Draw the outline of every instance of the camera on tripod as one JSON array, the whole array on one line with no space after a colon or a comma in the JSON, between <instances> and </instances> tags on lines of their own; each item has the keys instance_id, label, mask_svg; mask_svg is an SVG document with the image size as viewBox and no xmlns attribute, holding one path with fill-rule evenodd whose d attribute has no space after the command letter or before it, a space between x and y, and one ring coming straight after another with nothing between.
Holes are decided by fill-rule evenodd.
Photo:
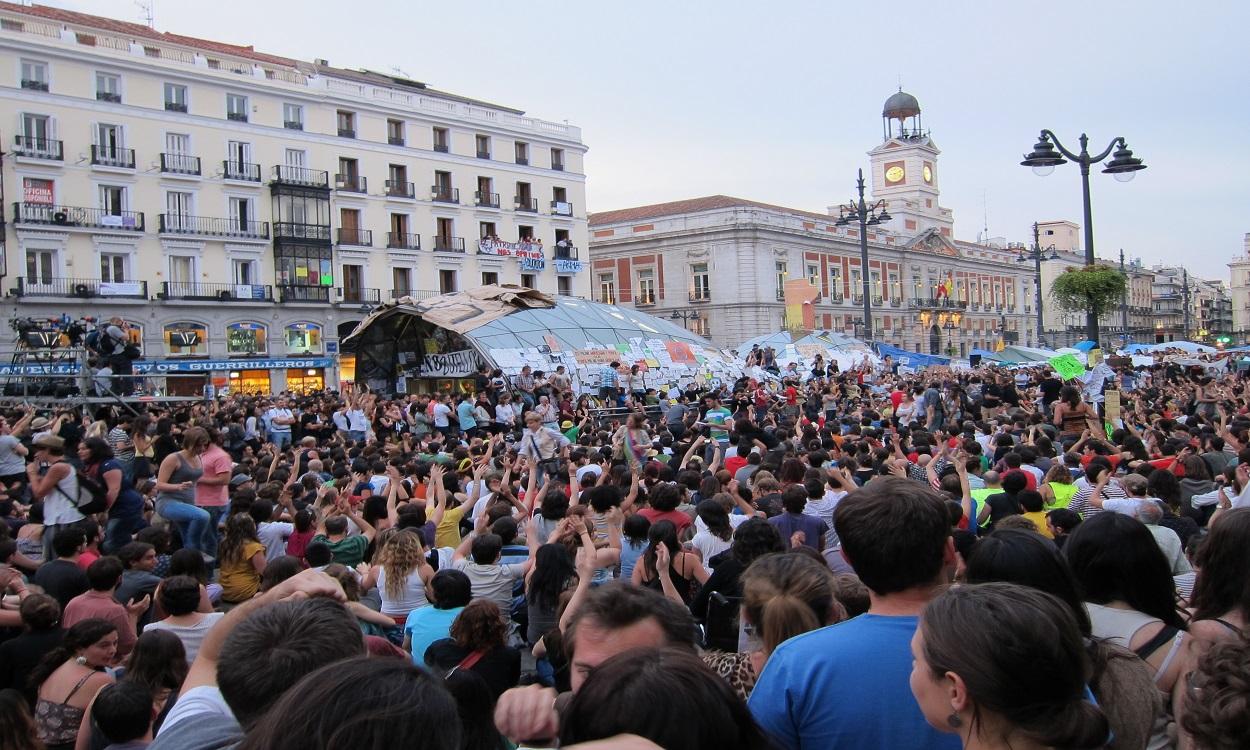
<instances>
[{"instance_id":1,"label":"camera on tripod","mask_svg":"<svg viewBox=\"0 0 1250 750\"><path fill-rule=\"evenodd\" d=\"M96 325L97 319L93 317L71 318L66 314L58 318L48 318L18 317L10 320L10 326L18 335L19 346L35 349L53 349L63 347L81 347L85 337Z\"/></svg>"}]
</instances>

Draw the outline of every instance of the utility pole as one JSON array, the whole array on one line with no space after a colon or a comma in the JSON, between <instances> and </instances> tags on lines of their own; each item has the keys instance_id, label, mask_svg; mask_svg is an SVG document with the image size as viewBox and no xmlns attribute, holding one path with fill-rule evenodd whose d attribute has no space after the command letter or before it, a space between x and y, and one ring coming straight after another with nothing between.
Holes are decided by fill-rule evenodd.
<instances>
[{"instance_id":1,"label":"utility pole","mask_svg":"<svg viewBox=\"0 0 1250 750\"><path fill-rule=\"evenodd\" d=\"M1183 340L1189 341L1190 319L1190 291L1188 281L1187 269L1182 269L1183 277L1182 294L1183 316Z\"/></svg>"}]
</instances>

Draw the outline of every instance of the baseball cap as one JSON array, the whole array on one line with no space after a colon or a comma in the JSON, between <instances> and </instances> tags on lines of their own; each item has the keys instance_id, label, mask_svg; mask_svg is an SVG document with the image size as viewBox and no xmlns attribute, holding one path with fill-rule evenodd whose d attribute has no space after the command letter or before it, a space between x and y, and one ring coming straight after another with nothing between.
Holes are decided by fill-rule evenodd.
<instances>
[{"instance_id":1,"label":"baseball cap","mask_svg":"<svg viewBox=\"0 0 1250 750\"><path fill-rule=\"evenodd\" d=\"M243 473L239 473L232 476L228 483L230 487L237 487L253 480L250 475Z\"/></svg>"}]
</instances>

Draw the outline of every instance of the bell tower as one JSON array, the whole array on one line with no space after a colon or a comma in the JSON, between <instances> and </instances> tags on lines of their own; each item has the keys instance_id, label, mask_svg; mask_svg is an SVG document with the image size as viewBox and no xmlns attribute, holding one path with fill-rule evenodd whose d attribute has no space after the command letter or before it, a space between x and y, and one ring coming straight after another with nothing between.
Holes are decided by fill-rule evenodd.
<instances>
[{"instance_id":1,"label":"bell tower","mask_svg":"<svg viewBox=\"0 0 1250 750\"><path fill-rule=\"evenodd\" d=\"M883 142L870 152L872 193L874 199L884 199L892 219L885 227L907 239L930 229L937 229L942 236L953 237L953 217L951 211L939 206L937 158L941 153L922 124L920 106L916 98L900 89L886 100L882 112Z\"/></svg>"}]
</instances>

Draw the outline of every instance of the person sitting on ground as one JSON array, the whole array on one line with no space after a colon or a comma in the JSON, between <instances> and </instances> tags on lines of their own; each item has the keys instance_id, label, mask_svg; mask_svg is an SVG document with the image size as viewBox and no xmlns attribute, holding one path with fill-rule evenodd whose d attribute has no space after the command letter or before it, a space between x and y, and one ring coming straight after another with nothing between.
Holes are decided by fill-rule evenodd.
<instances>
[{"instance_id":1,"label":"person sitting on ground","mask_svg":"<svg viewBox=\"0 0 1250 750\"><path fill-rule=\"evenodd\" d=\"M165 619L151 623L144 628L144 632L163 630L173 633L183 644L188 665L192 664L209 630L223 617L223 613L201 611L202 592L199 582L190 576L180 575L165 579L157 591L156 599L161 608L167 615Z\"/></svg>"},{"instance_id":2,"label":"person sitting on ground","mask_svg":"<svg viewBox=\"0 0 1250 750\"><path fill-rule=\"evenodd\" d=\"M437 673L444 674L456 670L469 670L475 672L485 680L496 698L509 688L514 687L520 679L521 658L519 650L507 645L508 625L494 601L478 598L465 607L452 624L450 631L451 637L433 642L424 652L424 662Z\"/></svg>"},{"instance_id":3,"label":"person sitting on ground","mask_svg":"<svg viewBox=\"0 0 1250 750\"><path fill-rule=\"evenodd\" d=\"M122 580L122 564L116 557L106 556L93 563L86 573L92 589L74 598L66 607L62 620L62 626L67 628L87 619L102 619L112 624L117 632L116 657L120 662L128 656L137 638L137 628L140 617L150 607L151 595L122 604L116 598L116 591Z\"/></svg>"},{"instance_id":4,"label":"person sitting on ground","mask_svg":"<svg viewBox=\"0 0 1250 750\"><path fill-rule=\"evenodd\" d=\"M92 705L90 714L92 722L109 743L104 750L139 750L151 743L153 732L152 727L156 712L151 691L144 685L138 682L126 680L119 683L108 685L99 691Z\"/></svg>"}]
</instances>

